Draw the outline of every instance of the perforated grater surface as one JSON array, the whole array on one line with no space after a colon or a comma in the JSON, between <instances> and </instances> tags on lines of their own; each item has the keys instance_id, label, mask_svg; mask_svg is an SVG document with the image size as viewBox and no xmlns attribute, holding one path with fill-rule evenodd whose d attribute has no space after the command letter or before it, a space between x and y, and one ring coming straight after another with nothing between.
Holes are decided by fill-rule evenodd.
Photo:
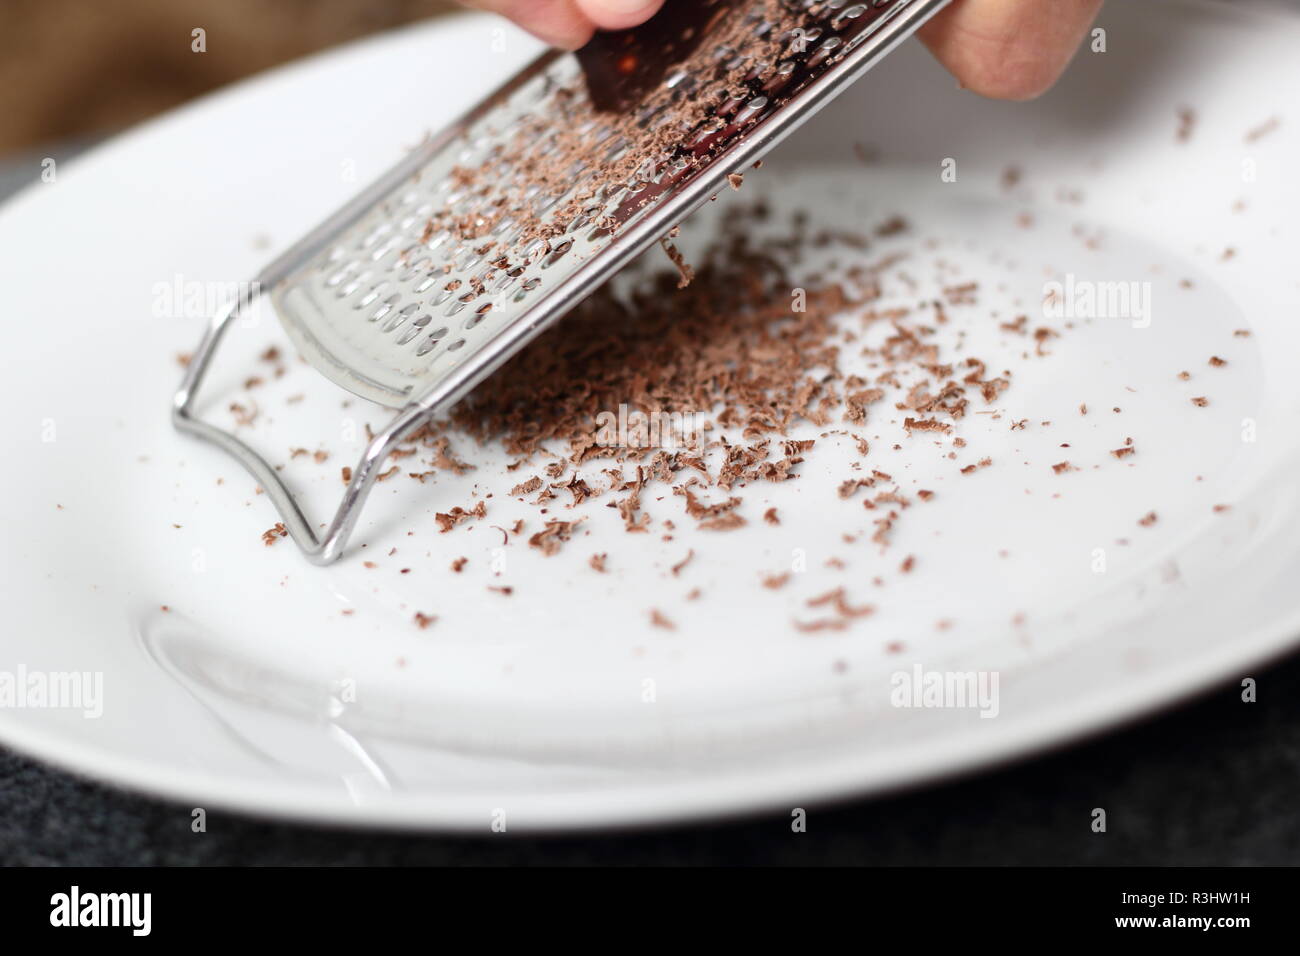
<instances>
[{"instance_id":1,"label":"perforated grater surface","mask_svg":"<svg viewBox=\"0 0 1300 956\"><path fill-rule=\"evenodd\" d=\"M317 564L338 559L384 460L410 435L461 398L553 322L746 169L950 1L946 0L672 0L643 28L599 35L577 55L548 51L450 128L435 136L265 269L246 294L214 316L172 405L175 427L218 444L240 460L268 492L295 542ZM193 417L194 398L222 335L258 295L267 295L292 341L310 363L329 379L362 397L400 410L389 426L374 436L357 466L333 521L318 535L273 467L240 439Z\"/></svg>"}]
</instances>

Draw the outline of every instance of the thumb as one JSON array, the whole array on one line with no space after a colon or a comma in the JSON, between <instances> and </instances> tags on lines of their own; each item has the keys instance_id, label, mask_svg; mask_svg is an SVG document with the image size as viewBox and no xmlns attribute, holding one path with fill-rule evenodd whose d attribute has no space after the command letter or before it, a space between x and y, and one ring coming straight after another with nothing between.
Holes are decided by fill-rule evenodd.
<instances>
[{"instance_id":1,"label":"thumb","mask_svg":"<svg viewBox=\"0 0 1300 956\"><path fill-rule=\"evenodd\" d=\"M639 25L647 20L657 12L663 4L663 0L576 0L578 7L587 18L599 28L612 30L623 29Z\"/></svg>"},{"instance_id":2,"label":"thumb","mask_svg":"<svg viewBox=\"0 0 1300 956\"><path fill-rule=\"evenodd\" d=\"M983 95L1004 99L1027 99L1039 95L1052 85L1068 64L1102 5L1102 0L1054 0L1048 4L1038 0L957 0L922 28L920 36L935 55L965 87Z\"/></svg>"}]
</instances>

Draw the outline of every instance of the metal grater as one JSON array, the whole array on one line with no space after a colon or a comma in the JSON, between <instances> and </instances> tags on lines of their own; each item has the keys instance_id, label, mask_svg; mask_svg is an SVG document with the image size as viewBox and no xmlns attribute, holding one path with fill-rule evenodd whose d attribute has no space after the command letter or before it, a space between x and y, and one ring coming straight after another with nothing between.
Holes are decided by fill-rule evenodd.
<instances>
[{"instance_id":1,"label":"metal grater","mask_svg":"<svg viewBox=\"0 0 1300 956\"><path fill-rule=\"evenodd\" d=\"M385 458L407 437L461 398L551 324L750 166L946 5L948 0L672 0L644 27L600 35L575 55L550 50L450 127L424 144L262 271L246 293L214 316L172 403L176 428L218 444L242 462L271 497L295 543L318 565L338 559ZM371 440L329 525L318 535L272 465L237 437L193 417L194 398L223 334L259 295L267 295L295 347L321 374L355 394L401 411Z\"/></svg>"}]
</instances>

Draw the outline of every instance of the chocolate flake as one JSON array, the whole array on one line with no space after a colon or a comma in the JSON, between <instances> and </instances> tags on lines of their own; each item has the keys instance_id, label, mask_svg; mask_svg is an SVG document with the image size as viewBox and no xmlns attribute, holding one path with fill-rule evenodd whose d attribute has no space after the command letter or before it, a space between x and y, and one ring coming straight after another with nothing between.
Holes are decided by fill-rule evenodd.
<instances>
[{"instance_id":1,"label":"chocolate flake","mask_svg":"<svg viewBox=\"0 0 1300 956\"><path fill-rule=\"evenodd\" d=\"M547 521L543 530L534 534L529 540L529 545L539 549L547 556L552 556L558 552L564 543L570 540L573 532L585 519L568 522L554 519Z\"/></svg>"},{"instance_id":2,"label":"chocolate flake","mask_svg":"<svg viewBox=\"0 0 1300 956\"><path fill-rule=\"evenodd\" d=\"M486 516L486 502L481 500L473 509L467 510L459 506L452 508L448 513L435 513L435 519L439 526L441 533L447 533L461 523L471 519L480 519Z\"/></svg>"},{"instance_id":3,"label":"chocolate flake","mask_svg":"<svg viewBox=\"0 0 1300 956\"><path fill-rule=\"evenodd\" d=\"M671 573L675 576L679 576L681 571L688 565L695 555L694 549L691 549L683 560L672 566Z\"/></svg>"},{"instance_id":4,"label":"chocolate flake","mask_svg":"<svg viewBox=\"0 0 1300 956\"><path fill-rule=\"evenodd\" d=\"M651 609L650 614L650 619L651 625L657 628L669 630L676 630L676 625L657 609Z\"/></svg>"}]
</instances>

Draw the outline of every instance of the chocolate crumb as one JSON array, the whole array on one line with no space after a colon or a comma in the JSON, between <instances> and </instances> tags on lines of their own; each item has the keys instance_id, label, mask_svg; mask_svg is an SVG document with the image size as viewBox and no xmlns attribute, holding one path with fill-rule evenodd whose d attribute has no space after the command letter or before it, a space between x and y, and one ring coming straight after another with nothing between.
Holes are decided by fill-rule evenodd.
<instances>
[{"instance_id":1,"label":"chocolate crumb","mask_svg":"<svg viewBox=\"0 0 1300 956\"><path fill-rule=\"evenodd\" d=\"M678 290L688 288L694 279L695 273L692 267L687 263L677 247L666 238L660 238L660 244L664 251L679 273Z\"/></svg>"},{"instance_id":2,"label":"chocolate crumb","mask_svg":"<svg viewBox=\"0 0 1300 956\"><path fill-rule=\"evenodd\" d=\"M810 607L819 607L831 605L842 618L854 618L868 616L874 613L875 608L869 605L863 606L854 606L849 604L843 586L824 594L807 600L806 605Z\"/></svg>"},{"instance_id":3,"label":"chocolate crumb","mask_svg":"<svg viewBox=\"0 0 1300 956\"><path fill-rule=\"evenodd\" d=\"M693 558L695 553L691 548L685 558L678 563L672 566L671 573L675 576L679 576L681 571L688 565Z\"/></svg>"},{"instance_id":4,"label":"chocolate crumb","mask_svg":"<svg viewBox=\"0 0 1300 956\"><path fill-rule=\"evenodd\" d=\"M1275 116L1248 131L1245 136L1246 143L1254 143L1273 132L1280 127L1280 119Z\"/></svg>"},{"instance_id":5,"label":"chocolate crumb","mask_svg":"<svg viewBox=\"0 0 1300 956\"><path fill-rule=\"evenodd\" d=\"M900 216L896 215L887 219L875 228L874 233L878 238L887 238L895 236L910 230L910 225L907 220Z\"/></svg>"},{"instance_id":6,"label":"chocolate crumb","mask_svg":"<svg viewBox=\"0 0 1300 956\"><path fill-rule=\"evenodd\" d=\"M514 497L525 496L541 488L543 484L542 479L537 476L533 476L526 481L515 485L510 491L510 495Z\"/></svg>"},{"instance_id":7,"label":"chocolate crumb","mask_svg":"<svg viewBox=\"0 0 1300 956\"><path fill-rule=\"evenodd\" d=\"M563 543L569 541L573 532L585 519L580 519L570 522L553 519L547 521L543 530L533 535L529 540L529 545L539 549L547 556L552 556L560 550Z\"/></svg>"},{"instance_id":8,"label":"chocolate crumb","mask_svg":"<svg viewBox=\"0 0 1300 956\"><path fill-rule=\"evenodd\" d=\"M794 625L797 630L806 633L813 633L828 630L843 631L849 626L849 620L842 618L836 619L823 619L810 622L795 621Z\"/></svg>"},{"instance_id":9,"label":"chocolate crumb","mask_svg":"<svg viewBox=\"0 0 1300 956\"><path fill-rule=\"evenodd\" d=\"M746 521L743 517L732 512L719 517L701 522L699 526L700 530L721 531L727 531L736 529L745 525Z\"/></svg>"},{"instance_id":10,"label":"chocolate crumb","mask_svg":"<svg viewBox=\"0 0 1300 956\"><path fill-rule=\"evenodd\" d=\"M481 500L473 509L467 510L459 506L452 508L448 513L435 513L435 519L440 529L440 533L447 533L461 523L471 519L480 519L486 516L486 502Z\"/></svg>"},{"instance_id":11,"label":"chocolate crumb","mask_svg":"<svg viewBox=\"0 0 1300 956\"><path fill-rule=\"evenodd\" d=\"M650 610L650 621L652 626L667 630L676 630L676 625L657 609Z\"/></svg>"}]
</instances>

